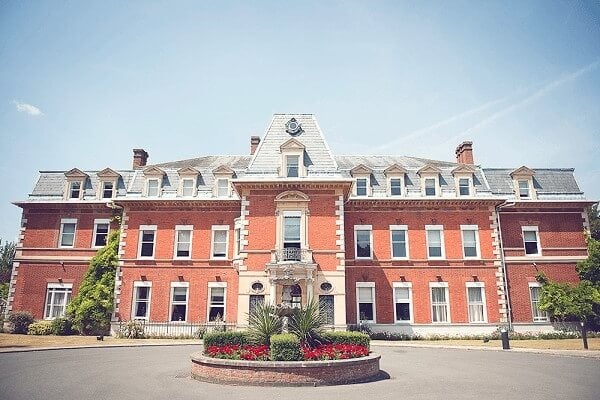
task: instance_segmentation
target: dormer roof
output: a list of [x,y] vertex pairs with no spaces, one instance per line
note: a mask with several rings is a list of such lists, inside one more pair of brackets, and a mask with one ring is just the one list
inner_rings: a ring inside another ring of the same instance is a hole
[[144,175],[147,176],[161,176],[165,175],[165,171],[155,166],[151,166],[153,167],[146,168],[143,172]]
[[299,149],[304,150],[305,148],[304,144],[303,144],[298,140],[294,138],[292,138],[284,142],[280,147],[280,151],[287,150],[294,150]]
[[96,175],[100,178],[119,178],[121,175],[117,172],[110,168],[106,168],[101,171],[99,171]]
[[531,177],[536,173],[533,170],[525,166],[521,166],[510,173],[510,175],[513,179],[516,176],[524,176]]
[[181,168],[177,171],[178,175],[183,176],[191,176],[198,175],[199,173],[199,171],[195,168],[188,166]]
[[451,171],[452,175],[458,175],[462,174],[465,175],[472,174],[476,171],[475,170],[474,168],[467,164],[461,164],[455,168]]
[[440,174],[442,171],[437,167],[431,164],[428,164],[424,166],[417,171],[417,174],[421,175],[430,174]]
[[234,172],[234,170],[233,170],[226,165],[220,165],[212,171],[213,173],[213,175],[225,175],[232,176]]
[[392,164],[383,171],[386,176],[397,175],[402,175],[407,173],[407,170],[401,166],[397,164]]
[[373,169],[372,169],[368,167],[363,164],[359,164],[350,170],[350,174],[353,176],[362,175],[369,175],[373,173]]
[[80,178],[87,178],[88,176],[87,174],[76,168],[74,168],[64,173],[65,176],[69,179],[69,178],[73,179]]

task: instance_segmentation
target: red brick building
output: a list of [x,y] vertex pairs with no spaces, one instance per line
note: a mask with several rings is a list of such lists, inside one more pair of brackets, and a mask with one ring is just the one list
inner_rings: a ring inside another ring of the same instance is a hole
[[[449,163],[404,156],[333,156],[313,114],[275,114],[262,139],[252,136],[250,156],[208,156],[147,166],[148,152],[135,148],[132,169],[92,171],[43,171],[27,200],[14,203],[23,209],[21,233],[10,288],[8,311],[27,310],[40,319],[63,315],[67,302],[76,293],[91,257],[104,242],[109,228],[122,229],[115,292],[114,322],[143,319],[149,328],[164,321],[183,329],[193,323],[209,322],[219,318],[244,327],[249,310],[260,301],[296,306],[317,298],[330,324],[341,330],[359,321],[368,321],[375,330],[425,334],[484,333],[509,322],[518,330],[551,329],[547,316],[537,308],[539,288],[534,278],[538,271],[560,281],[576,281],[575,263],[587,256],[583,231],[586,227],[585,207],[590,204],[577,185],[571,169],[485,169],[473,163],[472,142],[463,142],[456,150],[456,159]],[[115,211],[123,214],[121,227],[110,221]]]

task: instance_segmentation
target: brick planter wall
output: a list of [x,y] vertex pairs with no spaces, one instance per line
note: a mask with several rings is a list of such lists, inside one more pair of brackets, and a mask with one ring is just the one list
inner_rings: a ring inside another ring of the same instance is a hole
[[291,362],[252,361],[218,359],[207,357],[198,352],[191,355],[192,366],[191,370],[193,378],[204,382],[261,386],[316,386],[355,383],[370,381],[376,379],[380,372],[379,367],[380,355],[372,354],[366,357],[342,360]]

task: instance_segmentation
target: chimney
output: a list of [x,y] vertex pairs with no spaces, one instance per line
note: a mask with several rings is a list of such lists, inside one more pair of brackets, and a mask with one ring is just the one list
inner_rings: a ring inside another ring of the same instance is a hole
[[144,149],[133,149],[133,169],[138,169],[143,167],[146,166],[149,155]]
[[456,156],[456,162],[462,164],[466,164],[473,165],[474,163],[472,145],[472,141],[464,141],[457,147],[455,152]]
[[254,155],[258,146],[260,142],[260,137],[258,136],[251,136],[251,147],[250,154],[253,155]]

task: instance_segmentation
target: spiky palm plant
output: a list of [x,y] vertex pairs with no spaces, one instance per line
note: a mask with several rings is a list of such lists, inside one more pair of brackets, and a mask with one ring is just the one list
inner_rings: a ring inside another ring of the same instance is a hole
[[320,343],[322,334],[325,330],[326,318],[320,311],[318,302],[311,298],[304,307],[294,309],[294,312],[289,322],[289,331],[299,338],[302,343],[311,347],[314,347]]
[[281,317],[277,314],[275,306],[268,304],[257,304],[248,316],[248,322],[249,326],[248,331],[248,335],[251,340],[257,344],[270,345],[270,338],[272,335],[281,333],[282,329],[282,322]]

